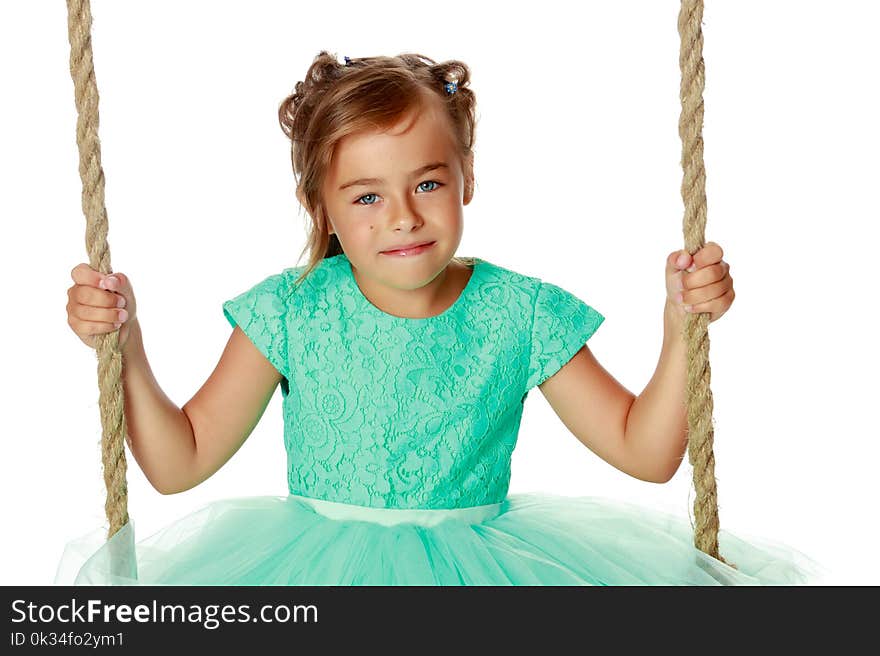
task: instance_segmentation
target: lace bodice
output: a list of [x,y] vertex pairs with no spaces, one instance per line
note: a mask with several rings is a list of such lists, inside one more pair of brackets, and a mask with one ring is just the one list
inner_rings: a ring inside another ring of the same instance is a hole
[[529,390],[551,376],[577,352],[605,319],[601,314],[565,289],[473,257],[472,274],[457,301],[438,316],[414,319],[394,316],[377,308],[360,291],[345,253],[325,259],[297,286],[293,285],[305,267],[292,267],[270,276],[222,305],[230,325],[238,325],[284,378],[281,384],[289,493],[372,507],[442,509],[498,503],[507,496],[513,455],[525,400]]

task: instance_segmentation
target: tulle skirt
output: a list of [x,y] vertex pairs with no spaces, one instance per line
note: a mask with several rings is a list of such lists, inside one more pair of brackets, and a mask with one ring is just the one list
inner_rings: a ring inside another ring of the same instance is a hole
[[688,519],[629,503],[598,497],[570,497],[539,493],[511,494],[501,503],[449,510],[372,508],[293,495],[232,498],[215,501],[181,518],[138,543],[132,519],[108,541],[103,529],[68,542],[58,566],[55,584],[106,585],[787,585],[823,583],[830,571],[791,546],[758,537],[738,537],[722,529],[718,537],[720,553],[734,568],[693,547],[693,530]]

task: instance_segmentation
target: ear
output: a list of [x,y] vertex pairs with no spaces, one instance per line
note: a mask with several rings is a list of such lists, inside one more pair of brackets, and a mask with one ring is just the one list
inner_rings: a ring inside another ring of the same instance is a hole
[[474,191],[473,153],[472,151],[464,162],[463,171],[464,185],[463,204],[466,205],[470,203],[473,197]]
[[328,235],[332,235],[336,233],[335,232],[332,222],[330,218],[327,214],[325,208],[324,213],[326,227]]
[[[296,189],[296,196],[301,205],[305,208],[307,212],[311,215],[312,213],[305,201],[305,198],[300,188]],[[334,234],[334,229],[328,217],[327,224],[328,234]]]

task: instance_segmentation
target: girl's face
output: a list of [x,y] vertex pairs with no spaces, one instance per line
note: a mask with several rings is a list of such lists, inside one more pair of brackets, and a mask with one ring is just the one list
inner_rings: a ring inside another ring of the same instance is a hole
[[[349,135],[338,142],[322,191],[331,234],[335,233],[362,286],[398,300],[408,296],[396,290],[411,291],[427,286],[430,298],[438,295],[443,284],[445,268],[457,251],[463,231],[463,206],[469,203],[473,194],[473,162],[462,163],[454,144],[449,120],[439,102],[432,99],[428,106],[412,111],[388,131]],[[390,255],[383,252],[400,246],[423,242],[434,242],[431,247],[416,255]]]

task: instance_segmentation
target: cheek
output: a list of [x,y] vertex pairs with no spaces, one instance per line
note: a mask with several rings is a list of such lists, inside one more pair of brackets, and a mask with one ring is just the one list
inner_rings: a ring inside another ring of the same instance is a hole
[[365,246],[372,243],[378,233],[378,224],[374,223],[365,223],[358,226],[353,226],[349,233],[351,242],[360,244]]
[[463,214],[460,209],[460,207],[456,207],[451,210],[447,216],[447,224],[452,227],[457,228],[461,228],[463,224],[464,220]]

